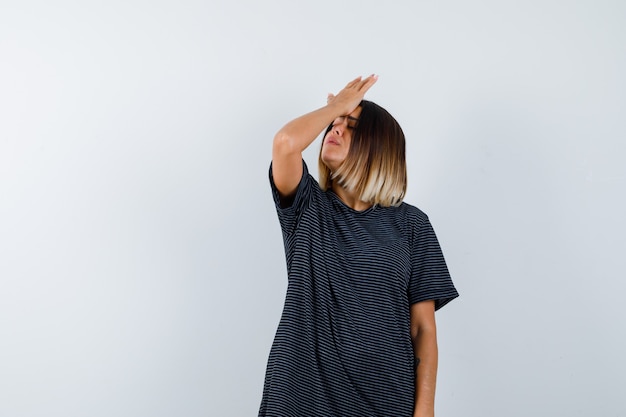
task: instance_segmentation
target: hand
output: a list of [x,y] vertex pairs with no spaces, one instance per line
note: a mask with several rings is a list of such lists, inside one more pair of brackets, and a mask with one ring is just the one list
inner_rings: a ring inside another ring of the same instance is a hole
[[329,93],[327,97],[327,104],[330,105],[337,106],[341,113],[341,115],[346,115],[352,113],[363,99],[364,95],[369,89],[378,79],[377,75],[372,74],[364,79],[360,76],[348,83],[344,89],[343,89],[336,95]]

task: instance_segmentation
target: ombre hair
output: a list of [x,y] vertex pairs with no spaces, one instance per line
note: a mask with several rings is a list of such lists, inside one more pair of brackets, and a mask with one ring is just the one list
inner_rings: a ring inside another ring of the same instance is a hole
[[[361,201],[372,204],[386,207],[400,205],[405,195],[407,186],[407,178],[405,148],[405,136],[398,122],[383,108],[372,102],[364,100],[360,102],[361,112],[357,123],[353,131],[349,150],[346,158],[335,172],[331,172],[322,160],[321,152],[318,160],[319,174],[319,182],[321,189],[325,191],[331,187],[334,180],[340,186],[358,195]],[[332,123],[327,129],[324,136],[332,129]]]

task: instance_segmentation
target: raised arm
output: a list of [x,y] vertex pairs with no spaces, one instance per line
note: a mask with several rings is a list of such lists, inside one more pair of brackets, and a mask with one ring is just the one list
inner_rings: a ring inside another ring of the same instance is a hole
[[375,74],[363,79],[359,77],[347,84],[347,86],[336,95],[329,94],[327,105],[297,118],[291,121],[281,128],[276,134],[273,141],[272,162],[272,170],[274,183],[282,198],[293,195],[302,177],[302,153],[329,124],[338,117],[350,114],[359,104],[367,91],[378,79]]

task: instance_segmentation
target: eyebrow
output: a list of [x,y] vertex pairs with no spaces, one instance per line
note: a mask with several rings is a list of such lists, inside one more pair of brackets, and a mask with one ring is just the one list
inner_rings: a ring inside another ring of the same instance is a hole
[[338,118],[344,118],[348,120],[348,121],[359,122],[360,120],[361,119],[357,118],[347,115],[343,116],[339,116]]

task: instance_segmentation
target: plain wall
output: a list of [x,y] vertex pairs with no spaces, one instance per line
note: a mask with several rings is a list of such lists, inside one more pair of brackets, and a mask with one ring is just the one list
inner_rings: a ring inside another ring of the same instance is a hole
[[[406,201],[429,213],[461,297],[437,313],[440,353],[437,406],[439,416],[626,416],[625,305],[625,279],[626,147],[626,2],[604,0],[480,1],[264,1],[126,1],[98,2],[4,1],[0,7],[0,417],[69,416],[253,416],[258,412],[267,357],[282,308],[287,283],[283,246],[267,178],[273,134],[288,120],[325,104],[326,93],[336,92],[357,75],[381,75],[367,97],[388,109],[402,125],[408,140],[409,189]],[[316,167],[317,142],[304,155],[310,166]]]

